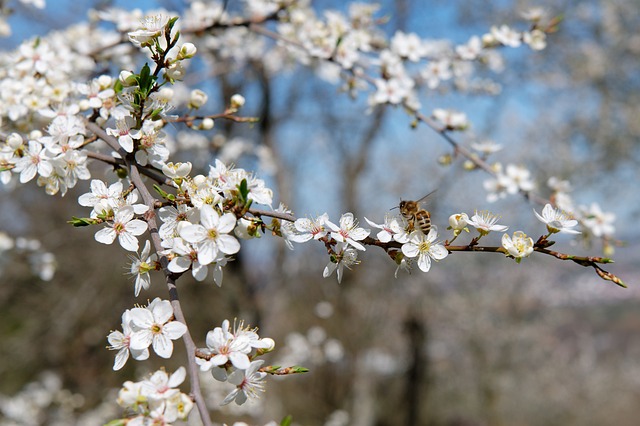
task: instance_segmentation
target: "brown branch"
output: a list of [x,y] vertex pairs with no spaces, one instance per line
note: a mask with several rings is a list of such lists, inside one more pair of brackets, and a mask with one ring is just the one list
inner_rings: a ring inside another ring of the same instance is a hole
[[[170,299],[174,312],[175,318],[187,326],[187,331],[182,337],[187,353],[187,360],[192,394],[204,425],[211,426],[212,424],[206,402],[202,393],[199,380],[199,368],[195,362],[196,345],[189,331],[187,323],[181,307],[175,281],[177,276],[167,269],[168,261],[167,256],[161,256],[160,261],[165,277]],[[122,157],[129,172],[129,176],[133,185],[138,189],[144,202],[149,208],[144,217],[148,224],[151,237],[155,251],[159,253],[164,250],[161,244],[161,239],[159,235],[155,212],[155,199],[148,190],[142,180],[140,172],[136,164],[119,145],[118,140],[107,134],[101,127],[89,121],[85,126],[106,142],[109,146],[117,151]]]

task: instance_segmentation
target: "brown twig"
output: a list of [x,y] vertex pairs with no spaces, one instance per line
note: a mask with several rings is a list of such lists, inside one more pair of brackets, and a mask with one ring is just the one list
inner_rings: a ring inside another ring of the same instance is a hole
[[[199,368],[195,362],[196,345],[189,331],[186,319],[182,311],[175,281],[177,277],[167,269],[168,261],[167,256],[161,256],[160,260],[174,313],[176,319],[187,326],[187,331],[182,337],[187,353],[187,361],[192,393],[202,421],[204,425],[211,426],[212,424],[207,406],[201,390],[199,379]],[[148,224],[152,241],[156,252],[160,252],[164,250],[161,244],[161,239],[159,235],[155,212],[155,199],[148,190],[143,182],[137,165],[121,147],[116,139],[105,132],[101,127],[89,121],[85,126],[103,140],[122,157],[129,172],[129,176],[132,183],[138,189],[144,202],[150,208],[144,217]]]

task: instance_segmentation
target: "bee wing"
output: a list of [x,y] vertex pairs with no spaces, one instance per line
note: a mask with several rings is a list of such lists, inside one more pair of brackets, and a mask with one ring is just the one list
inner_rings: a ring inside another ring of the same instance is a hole
[[429,193],[418,200],[416,202],[418,203],[423,201],[431,195],[437,191],[437,190],[438,189],[434,190]]

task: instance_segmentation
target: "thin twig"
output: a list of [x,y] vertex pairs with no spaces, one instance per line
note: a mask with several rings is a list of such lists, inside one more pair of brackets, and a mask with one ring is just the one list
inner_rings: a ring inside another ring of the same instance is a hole
[[[167,269],[168,261],[167,256],[161,256],[160,261],[165,277],[170,299],[174,312],[175,318],[187,326],[187,331],[182,337],[187,353],[187,361],[192,393],[202,421],[205,426],[211,426],[212,424],[207,406],[201,390],[199,379],[199,368],[195,362],[196,345],[189,331],[187,323],[181,307],[175,282],[176,276]],[[113,137],[107,134],[101,127],[89,121],[85,126],[102,139],[124,159],[132,184],[138,189],[144,202],[150,208],[144,217],[148,224],[152,241],[156,252],[164,251],[158,231],[155,211],[155,199],[148,190],[142,180],[139,169],[135,162],[130,160],[126,152],[119,145],[118,141]]]

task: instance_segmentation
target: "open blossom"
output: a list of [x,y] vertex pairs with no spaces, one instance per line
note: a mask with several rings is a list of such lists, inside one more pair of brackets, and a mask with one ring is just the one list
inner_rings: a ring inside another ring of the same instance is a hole
[[538,214],[534,209],[534,213],[539,220],[547,225],[547,228],[550,233],[555,233],[559,232],[573,234],[578,234],[581,232],[570,228],[575,227],[578,223],[578,221],[569,217],[567,213],[552,207],[551,204],[546,204],[542,211],[542,215]]
[[444,126],[446,130],[464,130],[469,127],[469,123],[465,113],[459,112],[451,110],[447,110],[438,108],[433,110],[432,114],[433,118],[440,122]]
[[148,226],[146,222],[138,219],[133,219],[134,215],[134,209],[130,206],[124,206],[115,212],[113,223],[97,232],[95,236],[96,241],[105,244],[112,244],[117,236],[120,244],[125,250],[132,251],[137,251],[139,247],[138,239],[136,237],[141,235],[146,231]]
[[506,46],[512,47],[516,47],[520,46],[521,42],[521,34],[513,29],[506,25],[503,25],[499,27],[495,26],[491,27],[491,35],[500,43]]
[[210,354],[211,358],[207,360],[198,357],[195,361],[199,364],[202,371],[208,371],[215,367],[222,366],[229,362],[237,369],[245,370],[250,367],[251,362],[248,356],[252,349],[251,341],[250,337],[244,334],[234,335],[230,329],[230,324],[228,320],[224,320],[221,327],[217,327],[213,330],[208,332],[206,338],[206,342],[207,348],[201,349],[201,351]]
[[116,137],[120,146],[127,152],[133,152],[134,146],[133,139],[140,139],[142,135],[141,131],[134,128],[136,124],[135,119],[128,115],[122,118],[116,119],[116,129],[108,128],[106,130],[107,134]]
[[507,250],[506,254],[513,256],[518,263],[522,258],[527,257],[534,251],[534,244],[533,240],[521,231],[515,231],[512,237],[505,233],[502,237],[502,246]]
[[527,192],[533,190],[534,184],[531,178],[531,173],[526,167],[518,165],[512,164],[508,164],[505,171],[507,177],[511,179],[517,186],[519,190]]
[[116,182],[107,187],[105,183],[101,180],[93,179],[90,184],[91,192],[83,194],[78,198],[78,202],[81,206],[90,207],[94,207],[94,212],[93,210],[90,217],[95,217],[96,211],[95,206],[104,201],[113,208],[119,205],[120,199],[122,198],[123,186],[121,181]]
[[352,213],[346,213],[341,216],[339,223],[340,227],[327,220],[326,223],[327,227],[331,230],[331,237],[340,242],[346,242],[352,246],[359,250],[366,250],[362,244],[358,242],[364,239],[369,235],[370,231],[359,227],[357,222],[354,218]]
[[430,89],[435,89],[440,83],[442,81],[450,79],[453,75],[451,68],[451,62],[447,59],[442,59],[429,62],[421,72],[421,77],[426,81],[427,85]]
[[144,394],[150,399],[157,401],[170,399],[181,392],[176,387],[183,383],[186,376],[186,369],[183,367],[179,367],[174,373],[170,375],[164,370],[159,370],[155,372],[147,379],[142,381],[142,393]]
[[186,370],[182,366],[171,375],[163,370],[158,370],[147,378],[139,382],[126,381],[118,394],[117,403],[131,413],[142,413],[126,419],[125,423],[132,426],[153,425],[164,425],[169,426],[179,419],[185,420],[194,406],[192,399],[177,388],[184,380],[186,376]]
[[43,149],[42,145],[35,141],[29,141],[28,145],[28,149],[24,156],[15,161],[15,167],[13,170],[14,173],[20,173],[20,178],[19,179],[21,183],[25,183],[31,180],[38,174],[41,176],[46,177],[50,176],[53,171],[53,165]]
[[240,244],[235,237],[228,235],[234,228],[236,224],[236,216],[230,213],[225,213],[221,217],[212,206],[205,204],[200,208],[200,220],[201,224],[189,225],[183,227],[179,229],[179,233],[182,238],[191,243],[196,244],[198,253],[198,261],[203,265],[207,265],[213,262],[218,255],[219,251],[226,254],[234,254],[238,252],[240,248]]
[[392,240],[394,236],[402,232],[403,232],[403,228],[398,222],[397,218],[393,217],[386,216],[384,224],[377,224],[371,221],[365,217],[365,221],[372,227],[380,229],[376,236],[380,242],[386,243]]
[[530,46],[534,50],[543,50],[546,46],[546,34],[542,31],[538,29],[535,29],[530,32],[524,32],[523,37],[524,42]]
[[110,344],[109,349],[119,351],[116,355],[113,367],[113,370],[119,370],[124,366],[130,355],[136,360],[145,360],[149,358],[149,351],[147,347],[140,349],[134,349],[130,348],[130,336],[133,331],[130,324],[131,320],[130,311],[126,310],[122,316],[122,331],[112,331],[107,337],[109,344]]
[[492,231],[503,232],[507,230],[508,226],[499,225],[495,223],[499,220],[499,216],[493,214],[487,211],[478,212],[476,211],[474,215],[471,219],[466,220],[468,224],[476,228],[482,236],[486,235]]
[[341,283],[344,267],[350,268],[351,266],[360,263],[357,259],[357,251],[345,243],[337,243],[335,250],[336,254],[331,256],[332,258],[323,271],[323,277],[326,278],[336,271],[338,283]]
[[177,236],[176,230],[179,223],[184,222],[189,222],[194,223],[199,221],[199,209],[191,207],[185,204],[179,204],[176,206],[165,206],[158,209],[158,215],[163,223],[159,230],[160,237],[164,239]]
[[497,163],[494,167],[496,173],[495,177],[484,181],[483,186],[488,192],[487,197],[487,201],[494,202],[501,198],[505,198],[507,194],[515,194],[519,191],[529,192],[534,188],[534,184],[531,178],[531,174],[529,170],[522,166],[518,166],[513,164],[508,164],[504,172],[501,164]]
[[155,352],[162,358],[170,358],[173,351],[173,345],[172,341],[180,338],[187,330],[187,326],[178,321],[173,320],[174,311],[169,301],[156,298],[145,308],[135,308],[131,309],[131,324],[133,331],[130,338],[130,347],[137,350],[141,350],[152,345]]
[[245,370],[236,370],[228,376],[228,382],[237,386],[223,401],[220,405],[226,405],[233,401],[240,405],[244,404],[249,397],[257,398],[259,392],[264,392],[264,380],[268,373],[258,371],[264,362],[264,360],[259,360],[257,361],[252,361],[249,367]]
[[315,219],[299,218],[294,222],[295,229],[300,233],[295,235],[290,235],[290,240],[300,243],[313,239],[317,240],[327,235],[327,231],[325,225],[328,220],[328,213],[324,213]]
[[432,259],[438,261],[448,257],[448,252],[444,245],[436,242],[437,236],[437,231],[435,227],[432,227],[426,236],[420,232],[414,232],[412,233],[408,242],[402,245],[402,253],[409,258],[418,258],[417,262],[419,267],[422,271],[427,272],[430,270]]
[[144,288],[145,290],[149,289],[151,280],[149,272],[155,269],[155,263],[157,259],[156,253],[150,254],[151,247],[149,241],[147,240],[143,249],[138,258],[132,257],[132,262],[130,266],[130,274],[135,277],[134,291],[136,298],[139,294],[141,289]]
[[395,53],[402,58],[405,58],[413,62],[417,62],[426,55],[427,51],[422,41],[418,35],[414,33],[407,34],[401,31],[397,31],[392,38],[390,45],[391,51]]
[[482,52],[483,48],[481,39],[477,36],[472,36],[468,42],[464,45],[460,45],[455,48],[456,52],[460,57],[463,60],[471,61],[476,59]]
[[181,273],[191,268],[193,277],[198,281],[204,281],[204,280],[208,274],[208,269],[207,265],[202,265],[198,260],[198,253],[192,244],[186,242],[181,238],[177,237],[172,239],[170,249],[167,253],[172,253],[173,257],[167,267],[172,273]]
[[146,16],[141,22],[139,28],[134,31],[128,33],[129,39],[135,46],[140,47],[150,46],[155,38],[161,37],[164,33],[166,25],[170,18],[161,14],[156,15]]
[[603,212],[600,206],[596,203],[592,203],[590,207],[581,207],[581,210],[584,217],[583,224],[590,229],[594,236],[599,237],[605,236],[606,237],[612,236],[615,231],[614,223],[616,218],[616,214],[609,212]]
[[376,87],[376,92],[370,98],[369,104],[374,105],[389,103],[392,104],[399,104],[402,100],[407,98],[411,94],[411,90],[413,86],[412,80],[408,78],[393,78],[386,80],[380,79],[376,79],[375,83]]

